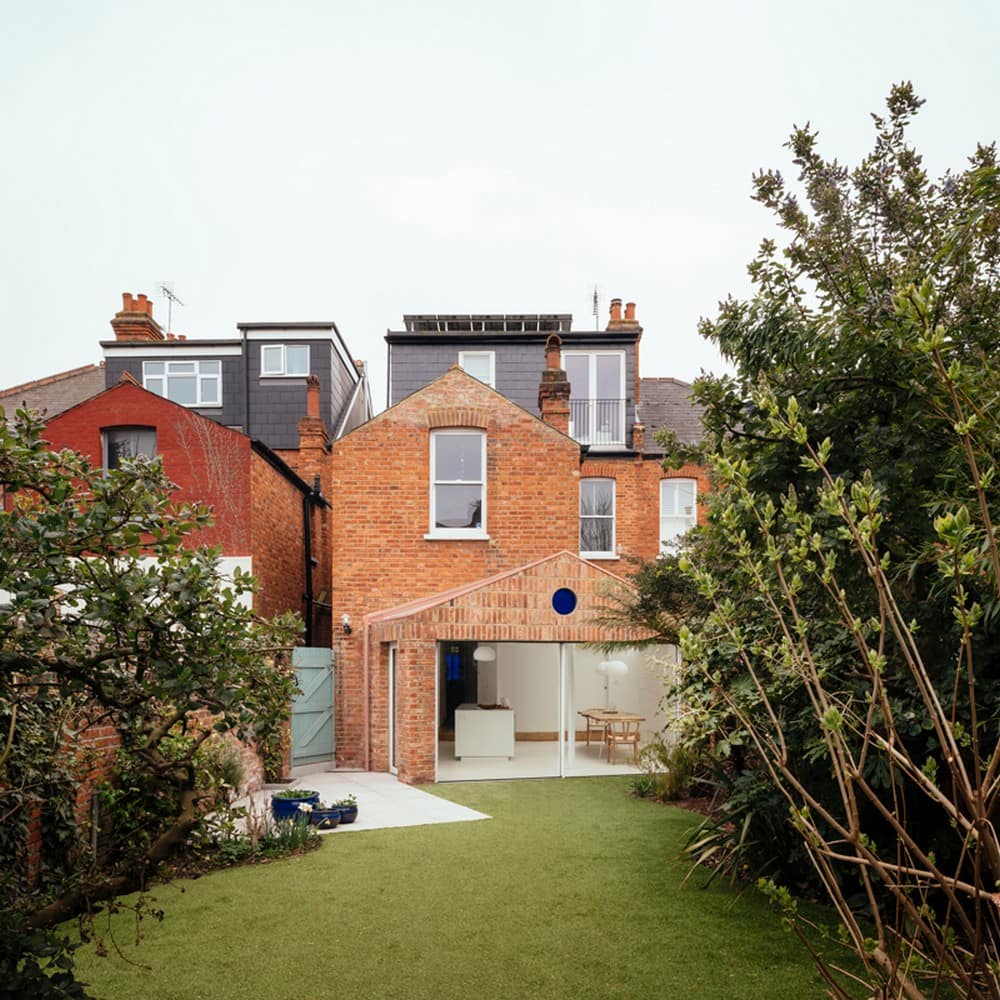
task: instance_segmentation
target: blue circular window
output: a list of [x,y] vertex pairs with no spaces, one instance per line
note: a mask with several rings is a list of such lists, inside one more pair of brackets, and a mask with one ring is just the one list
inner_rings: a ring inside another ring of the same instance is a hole
[[561,615],[569,615],[574,611],[577,605],[577,596],[574,591],[568,588],[559,588],[553,593],[552,600],[552,605],[555,611]]

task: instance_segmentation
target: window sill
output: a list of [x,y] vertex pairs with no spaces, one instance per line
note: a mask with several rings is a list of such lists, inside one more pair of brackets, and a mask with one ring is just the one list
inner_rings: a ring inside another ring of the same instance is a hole
[[306,379],[310,373],[295,374],[278,373],[260,373],[259,377],[261,380],[282,379]]
[[593,561],[598,560],[617,560],[621,557],[617,553],[605,552],[587,553],[589,552],[580,552],[580,558]]
[[466,541],[470,540],[475,541],[486,541],[490,540],[490,536],[484,532],[470,532],[466,533],[436,533],[430,532],[424,535],[424,540]]

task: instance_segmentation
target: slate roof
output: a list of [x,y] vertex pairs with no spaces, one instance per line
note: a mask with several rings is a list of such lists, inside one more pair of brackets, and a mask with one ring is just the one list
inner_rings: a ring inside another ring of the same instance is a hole
[[691,384],[673,378],[641,378],[638,412],[645,429],[646,451],[660,451],[654,437],[655,432],[663,428],[669,428],[683,443],[697,443],[702,439],[701,407],[691,401],[690,396]]
[[46,417],[50,418],[105,390],[105,372],[103,363],[96,365],[91,364],[4,389],[0,391],[0,405],[4,410],[8,421],[12,419],[16,410],[24,406],[43,411]]

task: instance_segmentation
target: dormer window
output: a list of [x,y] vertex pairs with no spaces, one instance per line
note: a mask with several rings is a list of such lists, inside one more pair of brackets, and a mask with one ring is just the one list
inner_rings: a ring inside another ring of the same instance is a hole
[[621,351],[563,351],[562,359],[571,386],[570,407],[570,436],[580,443],[599,448],[625,447],[625,354]]
[[169,361],[143,361],[143,386],[149,391],[182,405],[196,407],[221,406],[221,362],[217,360],[173,360]]
[[309,350],[309,345],[275,344],[266,344],[261,346],[261,375],[269,377],[305,377],[310,373]]
[[459,365],[465,372],[491,387],[495,388],[495,351],[460,351],[459,356]]

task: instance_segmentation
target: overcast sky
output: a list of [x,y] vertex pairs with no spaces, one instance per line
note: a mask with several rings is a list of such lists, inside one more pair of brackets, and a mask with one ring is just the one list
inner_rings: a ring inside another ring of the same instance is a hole
[[[98,360],[122,291],[154,295],[166,279],[185,305],[174,310],[173,329],[192,338],[235,335],[237,321],[334,320],[355,356],[371,364],[376,404],[385,400],[385,331],[411,312],[573,312],[577,327],[593,328],[592,289],[599,289],[602,328],[611,296],[635,301],[643,327],[642,373],[689,380],[722,364],[696,326],[728,294],[747,294],[746,265],[770,227],[768,214],[749,199],[751,174],[764,166],[792,172],[783,144],[793,125],[809,121],[820,130],[822,150],[852,164],[871,147],[870,112],[880,110],[892,82],[910,78],[927,103],[912,132],[933,174],[961,167],[977,143],[1000,135],[1000,4],[989,2],[690,3],[431,0],[343,1],[38,2],[6,4],[0,45],[0,388]],[[166,324],[166,301],[156,297],[155,316]]]

